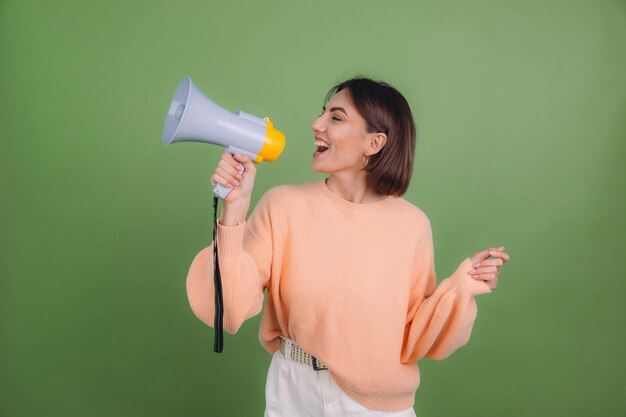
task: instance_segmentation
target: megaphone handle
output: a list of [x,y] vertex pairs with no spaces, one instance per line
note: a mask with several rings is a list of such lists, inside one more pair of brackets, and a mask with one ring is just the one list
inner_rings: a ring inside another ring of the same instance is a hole
[[[213,189],[214,194],[220,198],[225,199],[229,194],[232,190],[232,188],[229,188],[225,187],[218,183]],[[239,173],[242,174],[244,170],[243,164],[239,163]]]

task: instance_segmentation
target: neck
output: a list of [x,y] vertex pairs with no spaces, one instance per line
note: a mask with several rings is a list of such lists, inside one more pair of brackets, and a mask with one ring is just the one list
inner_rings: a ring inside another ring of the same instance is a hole
[[365,204],[379,201],[387,197],[387,196],[376,193],[375,191],[367,186],[365,174],[356,175],[352,175],[345,173],[332,173],[326,181],[328,189],[335,194],[343,199],[356,204]]

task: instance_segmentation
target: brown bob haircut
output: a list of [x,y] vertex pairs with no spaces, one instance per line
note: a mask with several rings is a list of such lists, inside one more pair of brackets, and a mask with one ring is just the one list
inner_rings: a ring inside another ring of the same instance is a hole
[[325,104],[336,94],[340,91],[345,90],[359,113],[365,120],[367,133],[386,133],[387,141],[384,147],[377,153],[369,157],[364,168],[367,173],[366,184],[380,194],[401,196],[407,191],[413,169],[416,135],[416,131],[411,111],[407,101],[401,93],[387,83],[359,76],[342,82],[329,89],[325,99]]

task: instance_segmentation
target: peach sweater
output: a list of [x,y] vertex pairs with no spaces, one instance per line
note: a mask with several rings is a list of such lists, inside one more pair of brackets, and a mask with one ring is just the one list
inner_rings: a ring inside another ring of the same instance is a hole
[[[263,195],[247,222],[231,227],[218,224],[218,243],[224,303],[224,330],[234,335],[245,320],[258,314],[263,307],[264,291],[269,291],[260,326],[259,339],[264,348],[272,354],[279,348],[278,336],[283,335],[293,340],[326,365],[334,380],[348,395],[367,408],[386,411],[406,409],[412,406],[420,378],[417,361],[424,357],[441,360],[468,342],[477,312],[475,295],[491,292],[486,283],[472,279],[468,272],[473,267],[469,258],[465,258],[454,273],[437,286],[435,272],[431,225],[425,213],[402,198],[390,196],[379,202],[368,204],[354,204],[333,194],[323,180],[296,185],[284,185],[272,188]],[[212,327],[214,318],[212,245],[197,253],[187,275],[187,293],[192,310],[200,320]]]

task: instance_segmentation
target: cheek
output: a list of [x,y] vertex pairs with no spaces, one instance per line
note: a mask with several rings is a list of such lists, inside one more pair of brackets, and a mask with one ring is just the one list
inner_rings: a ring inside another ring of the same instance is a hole
[[335,152],[336,157],[348,165],[353,165],[358,164],[361,160],[362,162],[363,154],[362,150],[358,147],[353,145],[349,147],[345,145],[340,147],[336,147]]
[[331,131],[329,128],[329,135],[332,134],[331,138],[334,138],[336,144],[336,148],[341,149],[342,152],[353,154],[357,153],[362,155],[364,151],[364,145],[363,147],[364,140],[362,136],[354,129],[347,126],[337,126]]

